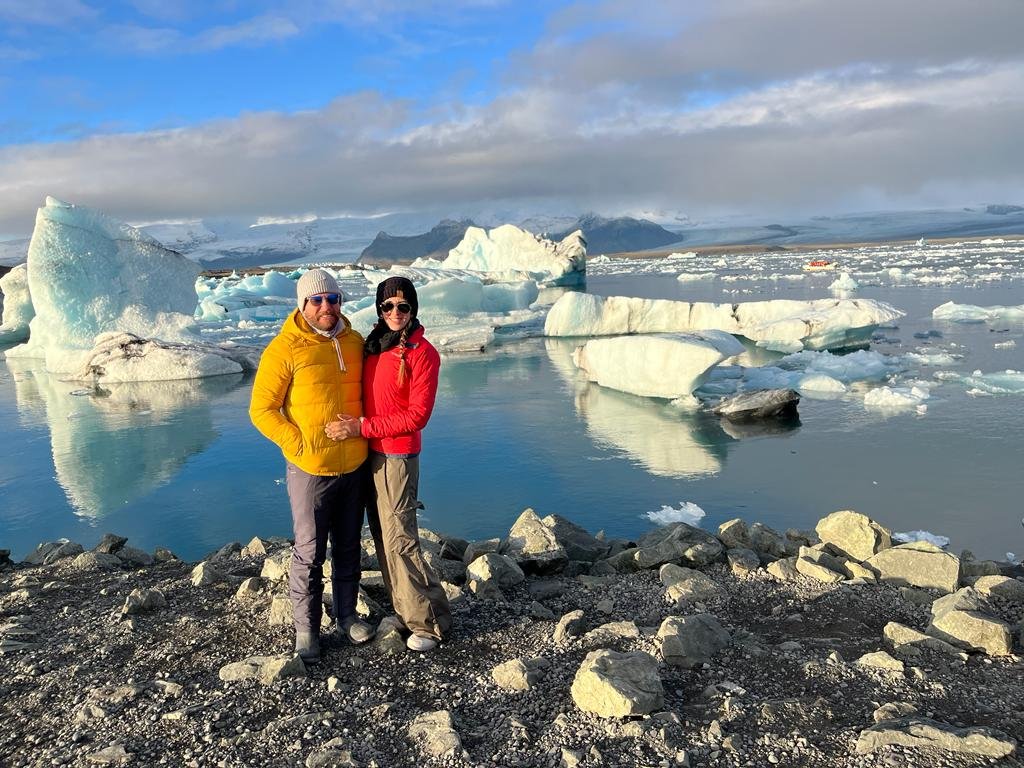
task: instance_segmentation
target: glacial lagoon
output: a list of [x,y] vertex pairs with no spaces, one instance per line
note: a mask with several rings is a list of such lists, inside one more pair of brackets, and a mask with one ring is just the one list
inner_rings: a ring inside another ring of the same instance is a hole
[[[950,550],[971,549],[978,558],[1024,555],[1021,463],[1024,458],[1024,393],[1000,390],[971,375],[1024,370],[1024,320],[961,323],[932,319],[932,309],[946,303],[1012,307],[1024,301],[1021,248],[996,244],[928,252],[884,247],[837,253],[860,286],[855,296],[885,301],[908,313],[892,327],[879,329],[870,349],[898,361],[894,385],[929,384],[925,409],[866,407],[863,394],[882,381],[853,381],[844,396],[802,398],[798,426],[733,426],[704,411],[683,410],[663,401],[632,396],[578,380],[569,361],[574,339],[512,339],[481,354],[446,356],[434,415],[426,432],[422,468],[423,525],[467,538],[501,536],[524,508],[562,515],[608,536],[636,537],[690,501],[707,513],[699,524],[708,530],[735,516],[779,528],[805,528],[836,509],[857,509],[900,531],[926,531],[948,538]],[[32,361],[0,359],[0,545],[21,560],[41,541],[64,537],[92,547],[107,530],[129,537],[136,547],[168,546],[183,558],[196,559],[227,542],[291,532],[281,455],[247,421],[250,377],[231,375],[200,380],[112,386],[101,396],[41,371]],[[837,274],[802,274],[799,257],[762,254],[748,257],[680,257],[674,260],[592,260],[585,289],[596,294],[717,302],[825,298]],[[784,355],[752,348],[743,362],[768,366]]]

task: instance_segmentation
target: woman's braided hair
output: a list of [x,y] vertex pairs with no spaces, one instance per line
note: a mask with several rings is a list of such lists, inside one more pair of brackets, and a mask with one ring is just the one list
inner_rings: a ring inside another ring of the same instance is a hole
[[410,317],[410,322],[402,329],[398,346],[400,360],[397,372],[397,383],[400,388],[404,384],[406,377],[406,347],[411,321]]

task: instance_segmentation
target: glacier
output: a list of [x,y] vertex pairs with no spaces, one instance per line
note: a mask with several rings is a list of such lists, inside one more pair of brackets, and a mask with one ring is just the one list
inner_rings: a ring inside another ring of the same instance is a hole
[[604,297],[579,293],[566,293],[552,306],[545,321],[544,334],[550,336],[601,336],[643,333],[666,333],[696,330],[718,330],[745,337],[769,349],[791,352],[806,349],[816,350],[841,348],[866,344],[877,327],[902,317],[905,313],[883,302],[861,299],[778,300],[723,304],[616,296]]

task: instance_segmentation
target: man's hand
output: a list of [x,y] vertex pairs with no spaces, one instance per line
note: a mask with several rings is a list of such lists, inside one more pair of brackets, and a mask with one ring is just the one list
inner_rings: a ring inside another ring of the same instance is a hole
[[325,434],[331,439],[337,441],[360,436],[360,418],[343,414],[337,414],[337,421],[329,422],[325,427]]

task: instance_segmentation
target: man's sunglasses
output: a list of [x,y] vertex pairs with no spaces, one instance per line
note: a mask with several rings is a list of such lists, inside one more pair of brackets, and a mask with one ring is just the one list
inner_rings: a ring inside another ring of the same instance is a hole
[[410,313],[412,308],[410,304],[405,302],[393,302],[389,301],[379,305],[383,313],[389,313],[397,309],[399,313],[406,314]]
[[323,295],[313,295],[308,297],[307,300],[315,306],[320,306],[325,299],[329,305],[337,305],[340,300],[340,295],[337,293],[330,293]]

